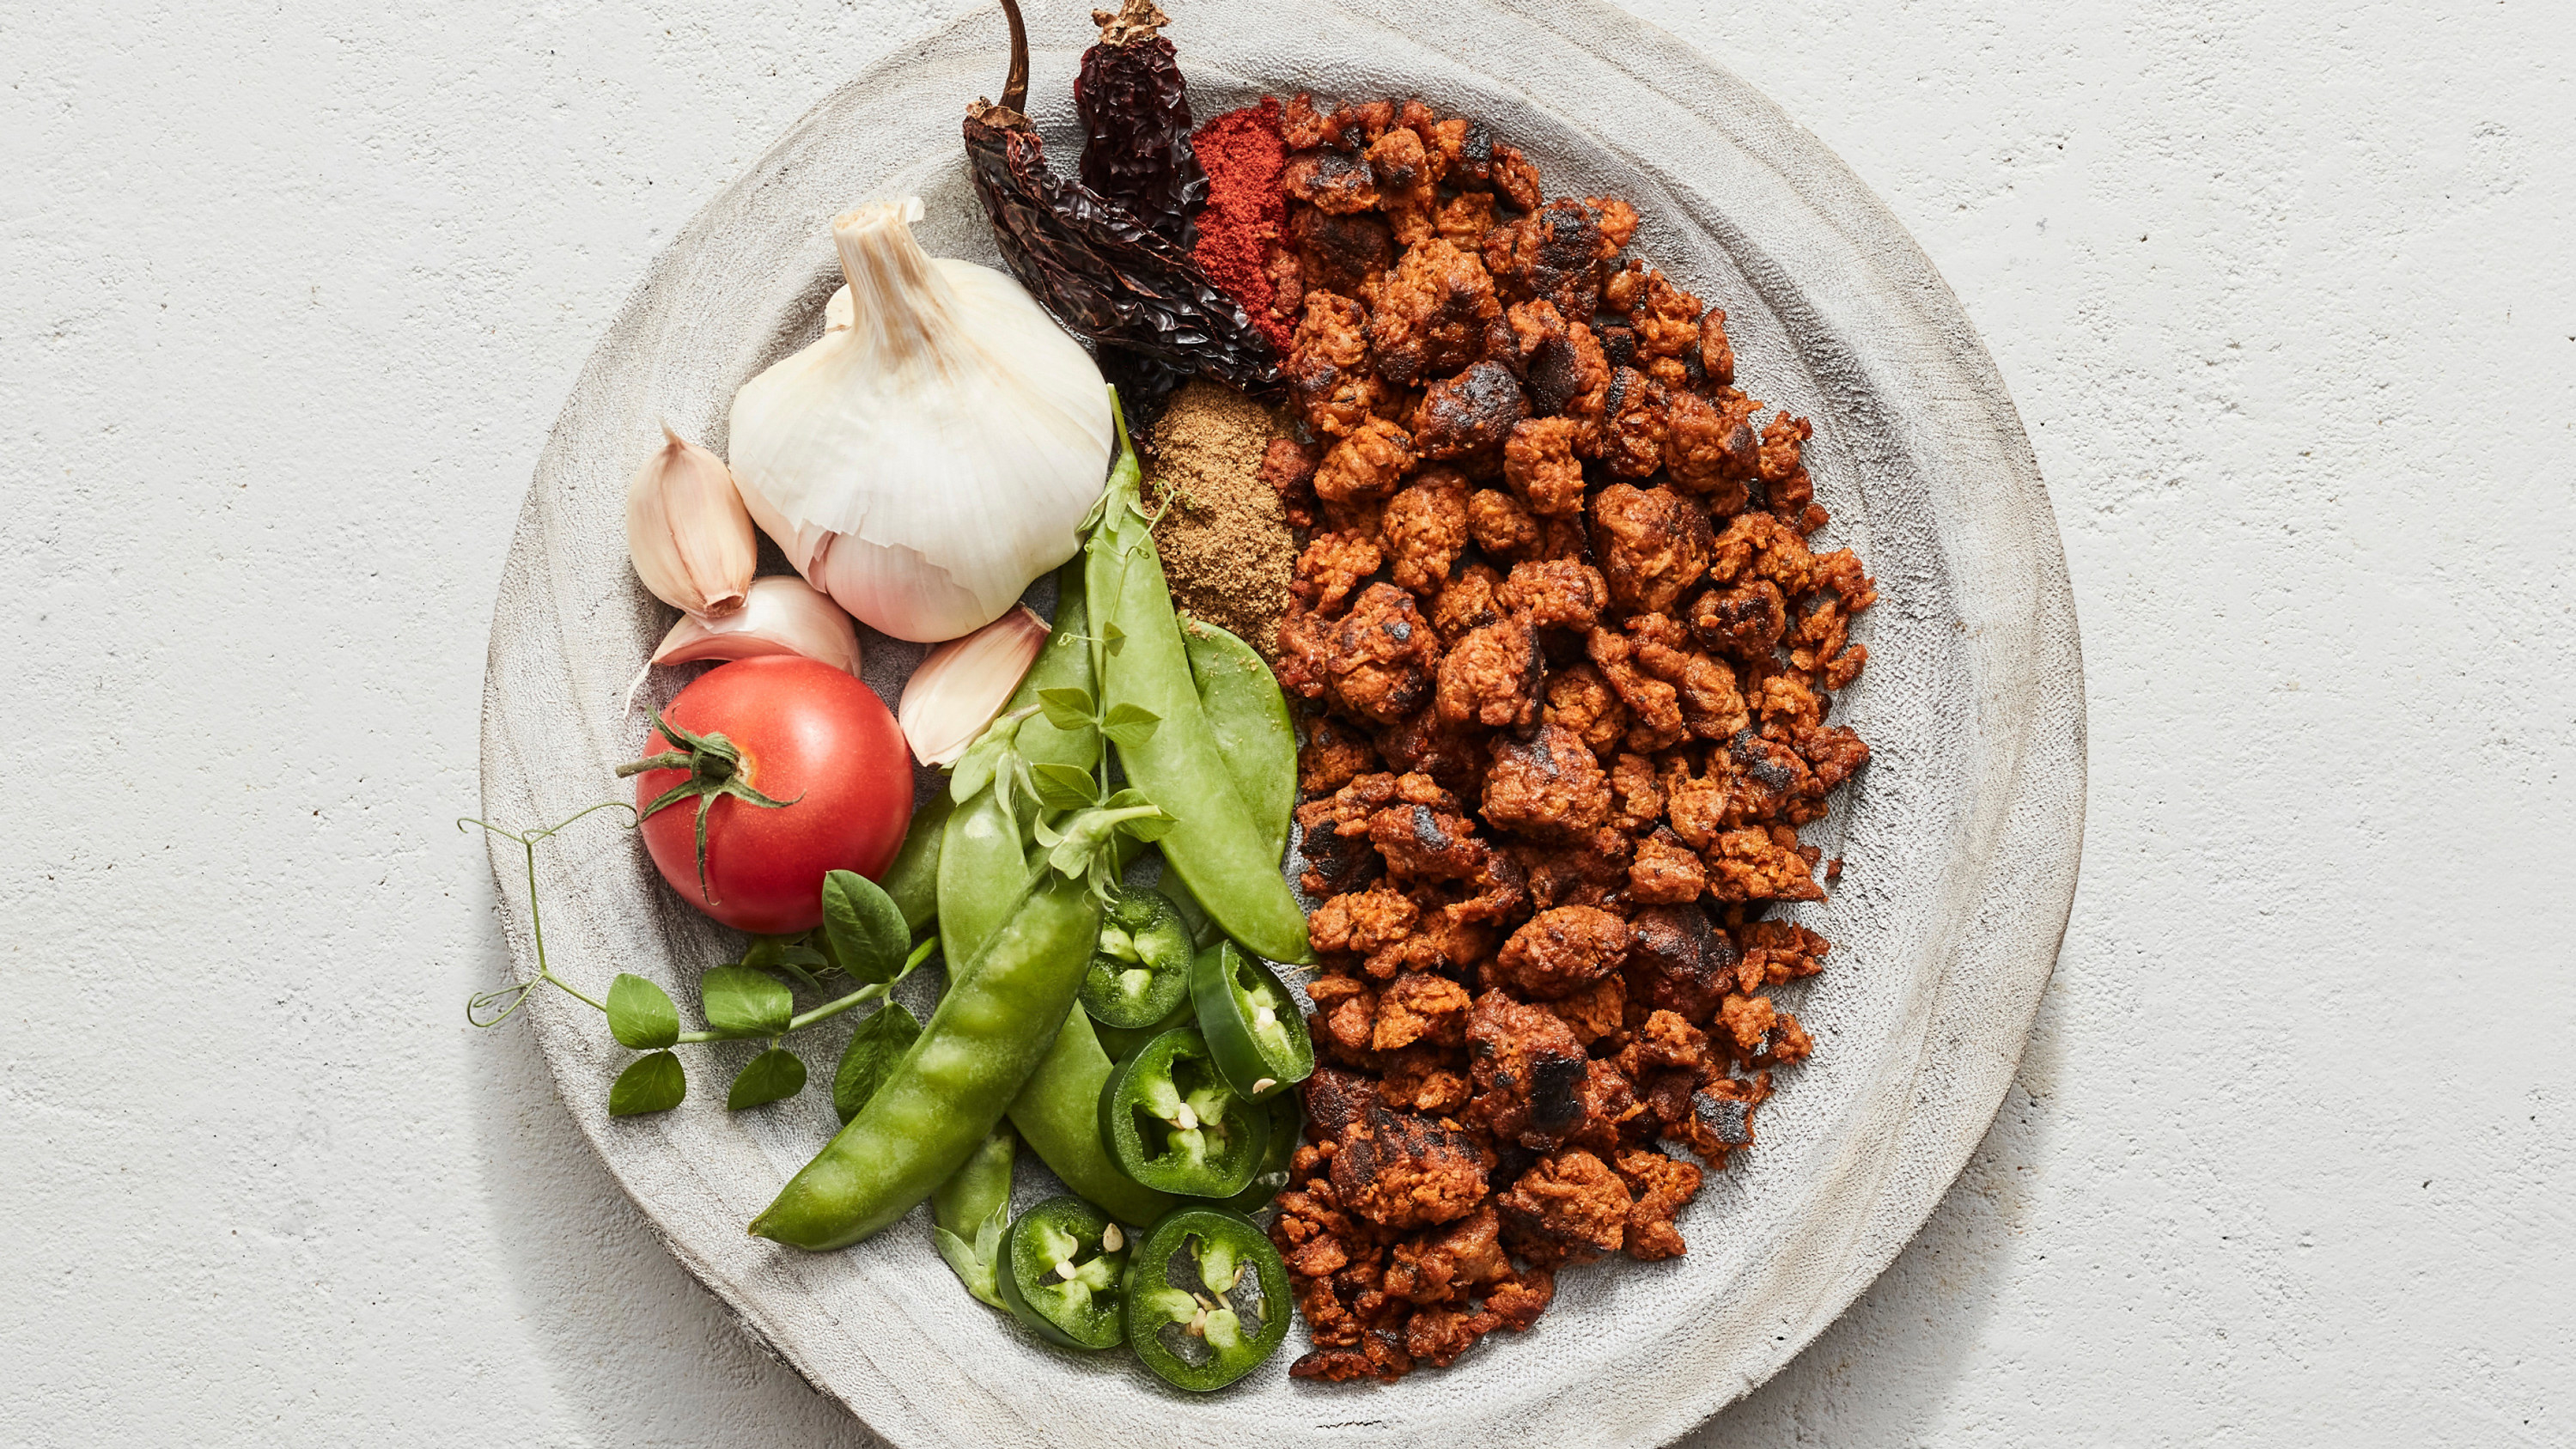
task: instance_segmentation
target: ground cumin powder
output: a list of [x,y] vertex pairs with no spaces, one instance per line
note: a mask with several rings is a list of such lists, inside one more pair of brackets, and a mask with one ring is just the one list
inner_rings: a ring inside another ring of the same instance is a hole
[[1269,440],[1280,434],[1268,409],[1223,385],[1199,379],[1180,390],[1155,428],[1148,480],[1155,497],[1178,493],[1154,533],[1174,601],[1185,611],[1236,634],[1275,665],[1279,622],[1285,611],[1297,548],[1277,492],[1259,474]]

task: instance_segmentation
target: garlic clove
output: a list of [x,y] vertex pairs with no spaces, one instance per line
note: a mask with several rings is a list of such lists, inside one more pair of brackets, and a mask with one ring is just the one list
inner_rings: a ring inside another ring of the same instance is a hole
[[825,328],[826,332],[846,330],[854,324],[854,307],[851,288],[845,283],[828,298],[824,313]]
[[1050,632],[1048,624],[1022,604],[974,632],[936,647],[916,670],[904,687],[897,713],[899,726],[919,762],[941,767],[955,762],[1001,710],[1037,657]]
[[713,618],[685,614],[666,636],[650,660],[656,666],[706,660],[732,660],[775,654],[795,654],[858,675],[862,656],[852,620],[825,595],[791,574],[753,579],[738,609]]
[[726,464],[709,451],[683,439],[664,424],[665,443],[632,475],[627,500],[627,536],[635,572],[654,596],[693,615],[716,618],[740,608],[756,567],[756,541],[752,520]]

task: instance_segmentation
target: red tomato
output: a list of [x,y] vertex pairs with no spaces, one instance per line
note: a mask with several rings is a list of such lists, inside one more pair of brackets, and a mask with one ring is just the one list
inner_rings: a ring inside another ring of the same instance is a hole
[[[644,821],[640,829],[659,872],[682,896],[723,924],[759,934],[802,933],[821,922],[820,886],[827,871],[844,868],[874,878],[891,863],[907,831],[914,788],[909,753],[895,719],[871,689],[842,670],[796,656],[776,655],[725,663],[689,684],[663,712],[675,726],[701,736],[720,733],[742,754],[736,777],[764,796],[795,802],[773,809],[725,794],[675,803]],[[677,768],[646,771],[636,777],[638,810],[691,777]],[[709,809],[705,865],[708,894],[701,894],[694,834],[699,809]],[[647,735],[644,757],[677,748],[656,728]]]

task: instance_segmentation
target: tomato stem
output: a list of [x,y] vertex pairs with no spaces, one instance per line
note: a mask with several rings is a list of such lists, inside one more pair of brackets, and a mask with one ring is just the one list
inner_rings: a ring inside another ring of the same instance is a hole
[[700,736],[668,720],[666,712],[656,711],[655,726],[667,741],[682,747],[619,765],[615,772],[620,779],[655,770],[687,769],[690,777],[666,791],[638,812],[638,823],[684,800],[698,803],[694,819],[694,856],[702,898],[711,905],[716,903],[707,874],[708,822],[716,797],[731,796],[761,808],[782,808],[804,797],[781,801],[757,791],[745,780],[742,750],[719,731]]

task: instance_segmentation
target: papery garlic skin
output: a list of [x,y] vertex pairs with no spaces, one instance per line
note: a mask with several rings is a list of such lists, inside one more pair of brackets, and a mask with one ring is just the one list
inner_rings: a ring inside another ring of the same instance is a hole
[[751,514],[805,577],[866,623],[897,638],[928,642],[956,638],[1003,615],[1030,582],[1074,555],[1079,524],[1102,492],[1114,432],[1105,384],[1089,355],[1010,277],[972,263],[927,257],[910,233],[922,203],[912,198],[862,206],[834,220],[834,236],[851,296],[851,321],[765,371],[736,393],[730,421],[733,472]]
[[936,647],[907,680],[897,711],[897,721],[917,760],[931,767],[954,763],[1000,712],[1035,661],[1051,632],[1048,624],[1023,604],[971,634]]
[[725,463],[713,453],[683,439],[665,423],[664,444],[645,460],[629,482],[626,518],[630,553],[638,578],[658,598],[693,615],[713,618],[740,608],[755,571],[757,541],[750,515]]
[[857,675],[861,666],[861,652],[853,621],[827,596],[793,575],[773,575],[752,580],[739,608],[713,619],[685,614],[655,650],[650,664],[669,665],[702,660],[734,660],[772,654],[796,654]]
[[845,330],[854,324],[854,306],[850,287],[846,283],[831,294],[824,309],[824,323],[826,332]]

